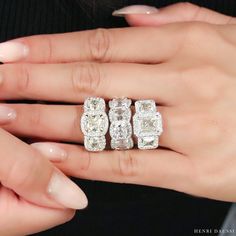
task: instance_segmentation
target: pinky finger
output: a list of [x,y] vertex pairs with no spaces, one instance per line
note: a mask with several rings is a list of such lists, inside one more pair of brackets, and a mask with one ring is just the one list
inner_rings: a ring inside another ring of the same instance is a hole
[[55,143],[36,143],[32,145],[39,150],[43,155],[55,162],[56,166],[68,175],[76,177],[94,180],[106,181],[120,183],[128,183],[167,188],[185,192],[191,184],[191,164],[188,158],[185,156],[176,152],[162,149],[142,151],[138,150],[118,151],[88,152],[81,146]]

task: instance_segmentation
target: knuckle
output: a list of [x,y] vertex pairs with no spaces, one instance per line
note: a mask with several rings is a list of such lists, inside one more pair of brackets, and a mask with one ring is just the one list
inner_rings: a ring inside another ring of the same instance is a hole
[[82,154],[83,158],[81,158],[80,166],[79,170],[80,168],[80,171],[83,171],[88,172],[90,170],[91,166],[92,156],[93,154],[94,153],[90,152],[83,150]]
[[30,126],[28,127],[33,127],[37,128],[37,127],[41,128],[42,121],[42,117],[41,110],[39,105],[31,105],[30,110],[30,114],[29,119],[28,121]]
[[79,65],[77,64],[76,63],[72,70],[71,79],[74,92],[77,94],[82,92],[91,94],[95,93],[95,92],[100,85],[102,76],[101,67],[98,63],[84,63]]
[[197,124],[196,121],[193,121],[194,119],[193,117],[191,122],[192,124],[195,122],[195,123],[194,127],[189,125],[190,129],[190,132],[193,132],[192,135],[199,145],[200,144],[210,147],[211,145],[215,145],[221,143],[222,141],[223,133],[222,135],[223,130],[220,123],[217,118],[212,115],[208,112],[207,112],[203,115],[205,116],[200,116],[196,115],[194,120],[198,119],[198,120]]
[[110,57],[111,45],[111,34],[109,29],[100,28],[98,29],[92,30],[91,33],[89,40],[88,39],[90,54],[91,54],[91,58],[96,61],[101,61],[106,62],[104,61],[109,61],[111,56]]
[[118,160],[118,174],[123,177],[133,177],[138,176],[139,172],[139,164],[138,159],[134,156],[132,152],[127,150],[128,151],[117,151],[116,153]]
[[220,125],[217,119],[213,117],[214,118],[208,118],[204,119],[202,126],[202,128],[204,131],[204,138],[203,142],[209,144],[214,144],[212,145],[219,144],[222,140],[222,128],[221,130]]
[[223,92],[224,92],[224,88],[221,81],[223,81],[219,77],[220,72],[215,66],[207,65],[205,66],[197,67],[193,67],[180,72],[179,71],[179,76],[183,84],[182,84],[185,89],[185,91],[189,91],[190,92],[192,96],[205,102],[214,102],[218,101],[221,97]]
[[[211,40],[208,40],[206,43],[205,36],[213,38],[211,36],[215,35],[216,31],[214,27],[209,24],[201,22],[192,22],[186,24],[186,37],[188,44],[192,45],[196,47],[196,45],[199,46],[203,46],[205,45],[207,47],[210,45],[207,42],[211,43],[212,43]],[[204,45],[202,42],[202,41],[204,41]]]
[[179,7],[181,9],[185,9],[185,11],[187,11],[195,9],[197,7],[199,7],[189,2],[178,2],[180,3],[176,3],[177,7]]
[[51,63],[53,60],[53,45],[52,40],[50,35],[46,35],[42,36],[37,36],[39,41],[40,41],[42,45],[45,50],[43,50],[39,53],[42,53],[42,61],[46,63]]
[[30,75],[30,71],[29,66],[25,64],[20,64],[22,65],[18,65],[17,72],[18,79],[16,85],[18,93],[23,95],[25,97],[30,92],[31,88],[30,80],[31,76]]

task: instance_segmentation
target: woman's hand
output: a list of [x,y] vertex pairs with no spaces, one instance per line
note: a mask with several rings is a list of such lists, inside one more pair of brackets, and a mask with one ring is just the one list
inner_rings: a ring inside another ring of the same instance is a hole
[[[17,40],[0,45],[2,61],[9,62],[16,60],[21,63],[2,65],[0,70],[2,75],[1,99],[33,99],[68,102],[81,104],[87,96],[101,96],[107,99],[126,96],[134,99],[153,98],[159,105],[159,109],[163,116],[164,132],[160,140],[160,149],[153,151],[132,150],[128,151],[107,151],[99,153],[87,153],[82,146],[54,143],[40,143],[33,145],[45,155],[52,159],[63,172],[77,177],[107,181],[149,185],[172,189],[199,196],[228,201],[236,201],[236,190],[233,186],[236,180],[235,168],[236,164],[236,127],[235,123],[236,113],[235,107],[236,101],[236,71],[234,63],[236,56],[236,26],[189,22],[164,25],[157,27],[145,27],[89,31],[57,35],[34,36]],[[42,105],[4,104],[16,111],[18,118],[3,127],[16,135],[59,141],[65,141],[83,143],[83,138],[79,124],[82,109],[81,105]],[[61,154],[67,152],[67,159],[61,160]]]
[[[78,209],[83,208],[87,205],[87,200],[85,196],[79,188],[58,170],[45,158],[33,148],[19,140],[3,130],[0,130],[0,183],[0,235],[27,235],[50,228],[63,223],[71,219],[76,211],[71,209]],[[0,111],[1,122],[3,121],[4,113],[8,115],[8,120],[14,119],[15,115],[11,110]]]

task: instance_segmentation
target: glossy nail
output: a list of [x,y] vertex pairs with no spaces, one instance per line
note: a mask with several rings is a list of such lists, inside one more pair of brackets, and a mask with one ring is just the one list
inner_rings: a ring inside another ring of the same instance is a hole
[[6,106],[0,105],[0,123],[4,123],[14,120],[16,117],[16,113],[14,109],[13,111],[13,109]]
[[129,6],[116,10],[111,14],[114,16],[122,16],[130,14],[153,14],[158,12],[158,9],[155,7],[143,5],[133,5]]
[[43,143],[35,143],[31,144],[31,146],[37,149],[41,154],[49,159],[49,160],[57,162],[63,161],[67,159],[67,152],[58,146],[57,144],[45,142],[46,143],[41,142]]
[[50,197],[60,204],[67,208],[76,209],[81,209],[85,208],[88,204],[88,201],[86,196],[82,190],[73,182],[63,174],[58,171],[55,171],[52,176],[48,187],[48,193]]
[[0,43],[0,61],[4,63],[5,62],[12,62],[17,61],[27,56],[29,51],[28,47],[25,45],[19,42],[11,41],[6,42]]

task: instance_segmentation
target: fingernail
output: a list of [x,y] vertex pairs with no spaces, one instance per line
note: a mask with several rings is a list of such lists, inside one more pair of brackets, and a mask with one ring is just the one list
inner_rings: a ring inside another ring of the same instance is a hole
[[12,62],[17,61],[27,56],[29,51],[28,47],[20,42],[8,41],[9,42],[0,43],[0,61],[3,62]]
[[0,106],[0,123],[2,123],[10,121],[15,119],[16,117],[16,113],[14,109],[13,111],[13,109],[6,106]]
[[123,16],[129,14],[153,14],[158,12],[158,9],[155,7],[143,5],[130,5],[132,6],[128,6],[120,9],[119,10],[115,10],[112,14],[114,16]]
[[52,198],[57,202],[67,208],[76,209],[81,209],[85,208],[88,204],[88,201],[86,196],[82,190],[73,182],[68,178],[58,171],[55,171],[52,176],[48,187],[48,192],[51,197]]
[[67,159],[67,152],[61,148],[57,145],[52,143],[48,143],[44,142],[46,143],[34,143],[30,145],[35,148],[39,151],[39,152],[50,160],[55,162],[57,161],[59,162],[64,160]]

